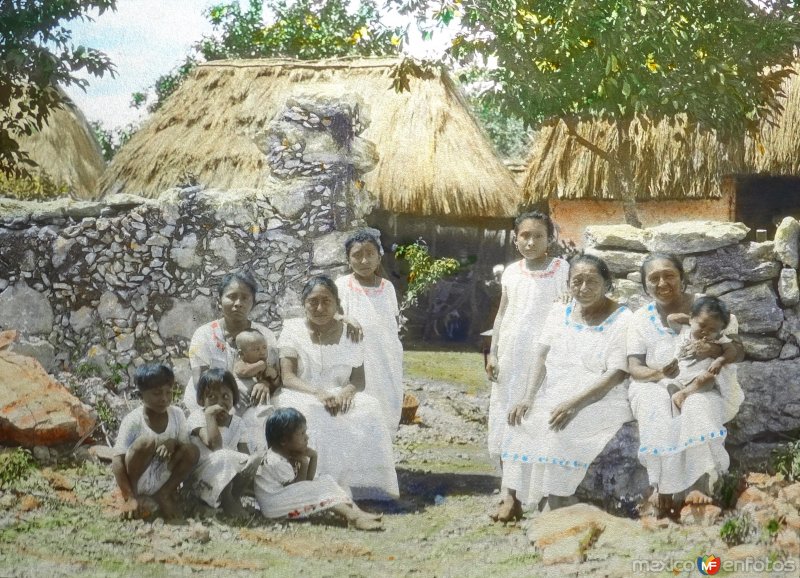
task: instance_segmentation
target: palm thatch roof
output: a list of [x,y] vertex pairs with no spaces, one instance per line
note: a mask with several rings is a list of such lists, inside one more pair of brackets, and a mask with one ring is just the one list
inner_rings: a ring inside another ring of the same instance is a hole
[[800,74],[800,64],[795,64],[795,74],[783,81],[782,88],[784,95],[780,100],[783,110],[772,122],[763,122],[755,138],[748,138],[746,157],[748,166],[751,172],[773,175],[789,175],[800,176]]
[[44,176],[57,186],[66,188],[76,197],[83,199],[92,199],[98,197],[98,183],[106,165],[100,147],[85,117],[75,104],[62,94],[66,100],[63,107],[52,110],[43,129],[37,133],[19,139],[20,148],[28,153],[31,159],[38,164],[34,172]]
[[[785,175],[800,175],[800,102],[800,76],[794,75],[784,80],[780,101],[784,111],[771,123],[763,122],[757,137],[725,142],[718,139],[714,131],[704,130],[688,122],[684,115],[653,121],[639,117],[630,125],[629,136],[633,146],[630,163],[637,200],[708,199],[721,197],[722,177],[729,174],[761,173]],[[541,128],[534,139],[523,189],[524,202],[530,204],[550,198],[611,200],[619,198],[610,182],[608,162],[585,146],[571,133],[563,119],[555,123]],[[619,141],[616,125],[606,121],[577,122],[574,133],[613,157],[619,153]]]
[[[720,197],[721,176],[744,169],[744,145],[720,142],[713,131],[702,130],[690,124],[683,115],[652,122],[645,118],[637,118],[630,124],[628,136],[632,144],[630,166],[637,200],[700,199]],[[582,140],[592,144],[612,158],[619,154],[619,137],[616,125],[607,121],[587,121],[576,123],[575,132],[580,138],[572,135],[563,119],[552,125],[542,127],[535,137],[523,190],[524,203],[535,203],[548,198],[569,199],[594,199],[607,200],[618,199],[607,161],[584,144]]]
[[105,194],[126,192],[152,197],[179,183],[186,172],[193,174],[201,184],[220,189],[245,188],[266,189],[267,161],[253,141],[253,131],[265,128],[292,96],[317,92],[356,93],[366,105],[370,125],[360,136],[374,143],[380,157],[377,167],[365,175],[366,188],[378,197],[380,209],[398,213],[459,217],[505,217],[514,213],[519,199],[519,188],[470,113],[461,91],[447,74],[437,72],[432,79],[411,79],[410,91],[398,93],[391,88],[390,68],[398,62],[393,59],[348,59],[303,61],[283,60],[222,60],[201,65],[117,154],[104,176],[101,187]]

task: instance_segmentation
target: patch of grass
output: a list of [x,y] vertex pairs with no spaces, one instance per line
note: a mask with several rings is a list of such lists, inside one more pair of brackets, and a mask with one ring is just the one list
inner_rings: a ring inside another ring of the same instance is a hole
[[16,486],[19,482],[24,481],[31,473],[35,469],[36,463],[30,451],[23,448],[19,447],[13,450],[0,453],[0,488],[8,488]]
[[480,353],[415,351],[404,351],[404,374],[408,377],[455,383],[464,386],[469,395],[488,390],[489,386],[484,370],[483,357]]

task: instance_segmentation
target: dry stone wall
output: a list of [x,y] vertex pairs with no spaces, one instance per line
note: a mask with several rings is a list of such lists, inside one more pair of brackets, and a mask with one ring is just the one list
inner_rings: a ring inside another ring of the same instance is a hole
[[272,171],[259,190],[211,190],[189,185],[166,191],[157,201],[119,194],[100,202],[27,203],[0,199],[0,328],[17,329],[24,338],[12,348],[37,358],[51,371],[60,366],[94,365],[107,373],[153,360],[170,360],[178,369],[185,368],[189,338],[198,326],[218,316],[216,289],[223,275],[236,268],[248,267],[261,285],[253,318],[277,329],[284,317],[300,314],[299,291],[308,276],[319,272],[336,273],[344,263],[343,240],[351,229],[364,227],[363,216],[372,209],[372,198],[361,188],[360,176],[375,165],[374,151],[357,136],[364,128],[357,99],[300,95],[255,139]]

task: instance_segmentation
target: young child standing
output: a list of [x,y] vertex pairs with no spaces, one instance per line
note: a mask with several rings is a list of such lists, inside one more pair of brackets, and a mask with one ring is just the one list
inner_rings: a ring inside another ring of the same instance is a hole
[[[665,384],[672,397],[674,415],[678,413],[687,397],[695,393],[711,389],[716,386],[727,405],[735,404],[737,409],[743,396],[734,376],[730,376],[724,369],[736,370],[729,365],[735,362],[738,353],[732,341],[723,333],[731,321],[731,316],[726,305],[720,300],[714,297],[703,296],[696,299],[693,304],[689,315],[678,313],[668,315],[667,320],[672,330],[679,334],[674,363],[678,364],[679,374]],[[715,358],[698,358],[695,353],[695,346],[699,341],[721,345],[721,354]]]
[[[237,414],[242,415],[247,433],[247,443],[250,453],[258,453],[266,451],[263,432],[267,418],[275,408],[271,404],[271,395],[280,385],[279,373],[276,368],[279,367],[279,356],[277,348],[269,346],[264,335],[255,328],[242,330],[237,336],[235,341],[238,351],[237,359],[234,363],[234,371],[239,390],[239,400],[236,404]],[[251,394],[256,383],[265,383],[269,389],[262,389],[262,395],[257,398]]]
[[490,455],[499,458],[506,429],[509,410],[522,400],[525,393],[533,359],[531,352],[554,302],[568,292],[569,266],[564,259],[548,256],[548,248],[555,239],[555,228],[551,219],[540,211],[522,213],[515,219],[513,240],[523,258],[509,265],[504,269],[501,279],[502,294],[499,309],[494,323],[490,353],[487,360],[486,372],[492,382],[488,426],[488,443]]
[[268,518],[302,518],[329,509],[347,520],[349,525],[360,530],[382,530],[381,516],[373,516],[359,509],[352,501],[347,493],[328,474],[315,479],[317,459],[317,453],[308,446],[306,418],[294,408],[282,408],[277,410],[266,420],[265,435],[269,449],[266,456],[258,470],[255,482],[255,494],[263,515]]
[[134,375],[134,381],[142,399],[142,405],[125,416],[121,424],[113,451],[112,470],[125,502],[123,515],[136,517],[142,514],[139,498],[143,496],[153,496],[166,519],[178,516],[177,488],[190,474],[198,459],[198,449],[190,443],[186,422],[183,412],[172,404],[175,379],[171,368],[160,364],[151,364],[138,367]]
[[365,392],[376,398],[382,406],[386,425],[393,434],[397,429],[402,411],[403,397],[402,367],[403,349],[399,337],[399,309],[394,286],[379,274],[381,258],[383,251],[378,239],[367,231],[359,231],[348,238],[345,243],[345,251],[352,273],[337,279],[336,283],[346,324],[363,331],[365,354],[364,366],[366,386]]
[[236,381],[231,373],[223,369],[215,368],[203,372],[196,386],[197,400],[202,408],[191,413],[188,419],[188,425],[193,441],[198,448],[200,457],[192,476],[195,490],[203,501],[212,507],[222,506],[224,512],[231,516],[241,516],[247,514],[241,504],[242,493],[253,481],[254,476],[262,455],[247,455],[246,430],[244,421],[234,413],[234,406],[238,402],[239,392]]

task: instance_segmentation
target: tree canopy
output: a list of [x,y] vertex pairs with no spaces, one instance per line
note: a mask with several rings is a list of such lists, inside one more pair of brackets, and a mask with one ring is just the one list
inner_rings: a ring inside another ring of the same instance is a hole
[[[656,116],[682,113],[715,130],[739,132],[772,112],[782,79],[793,72],[794,50],[800,43],[800,10],[795,1],[703,0],[449,0],[435,2],[434,19],[444,25],[459,17],[461,27],[449,51],[459,61],[474,62],[476,57],[496,59],[497,66],[486,71],[496,87],[486,95],[503,109],[533,125],[560,117],[629,119],[638,114]],[[419,9],[418,0],[410,2]]]
[[[158,109],[165,98],[175,90],[198,62],[237,58],[267,58],[288,57],[302,59],[313,59],[352,56],[383,56],[397,54],[405,33],[403,28],[384,26],[378,6],[373,0],[350,2],[346,0],[250,0],[248,7],[243,9],[238,0],[211,6],[205,13],[214,30],[213,35],[202,37],[179,67],[160,77],[153,86],[154,98],[147,106],[150,112]],[[133,95],[133,105],[137,107],[145,106],[148,94],[139,92]]]
[[102,13],[115,8],[116,0],[0,0],[0,171],[16,178],[31,177],[30,169],[36,165],[19,146],[18,139],[41,129],[54,108],[62,106],[66,97],[57,87],[75,85],[85,89],[89,81],[77,75],[82,72],[99,77],[107,73],[114,74],[114,66],[104,53],[91,48],[73,45],[70,32],[64,24],[73,19],[91,19],[87,14],[91,9]]

